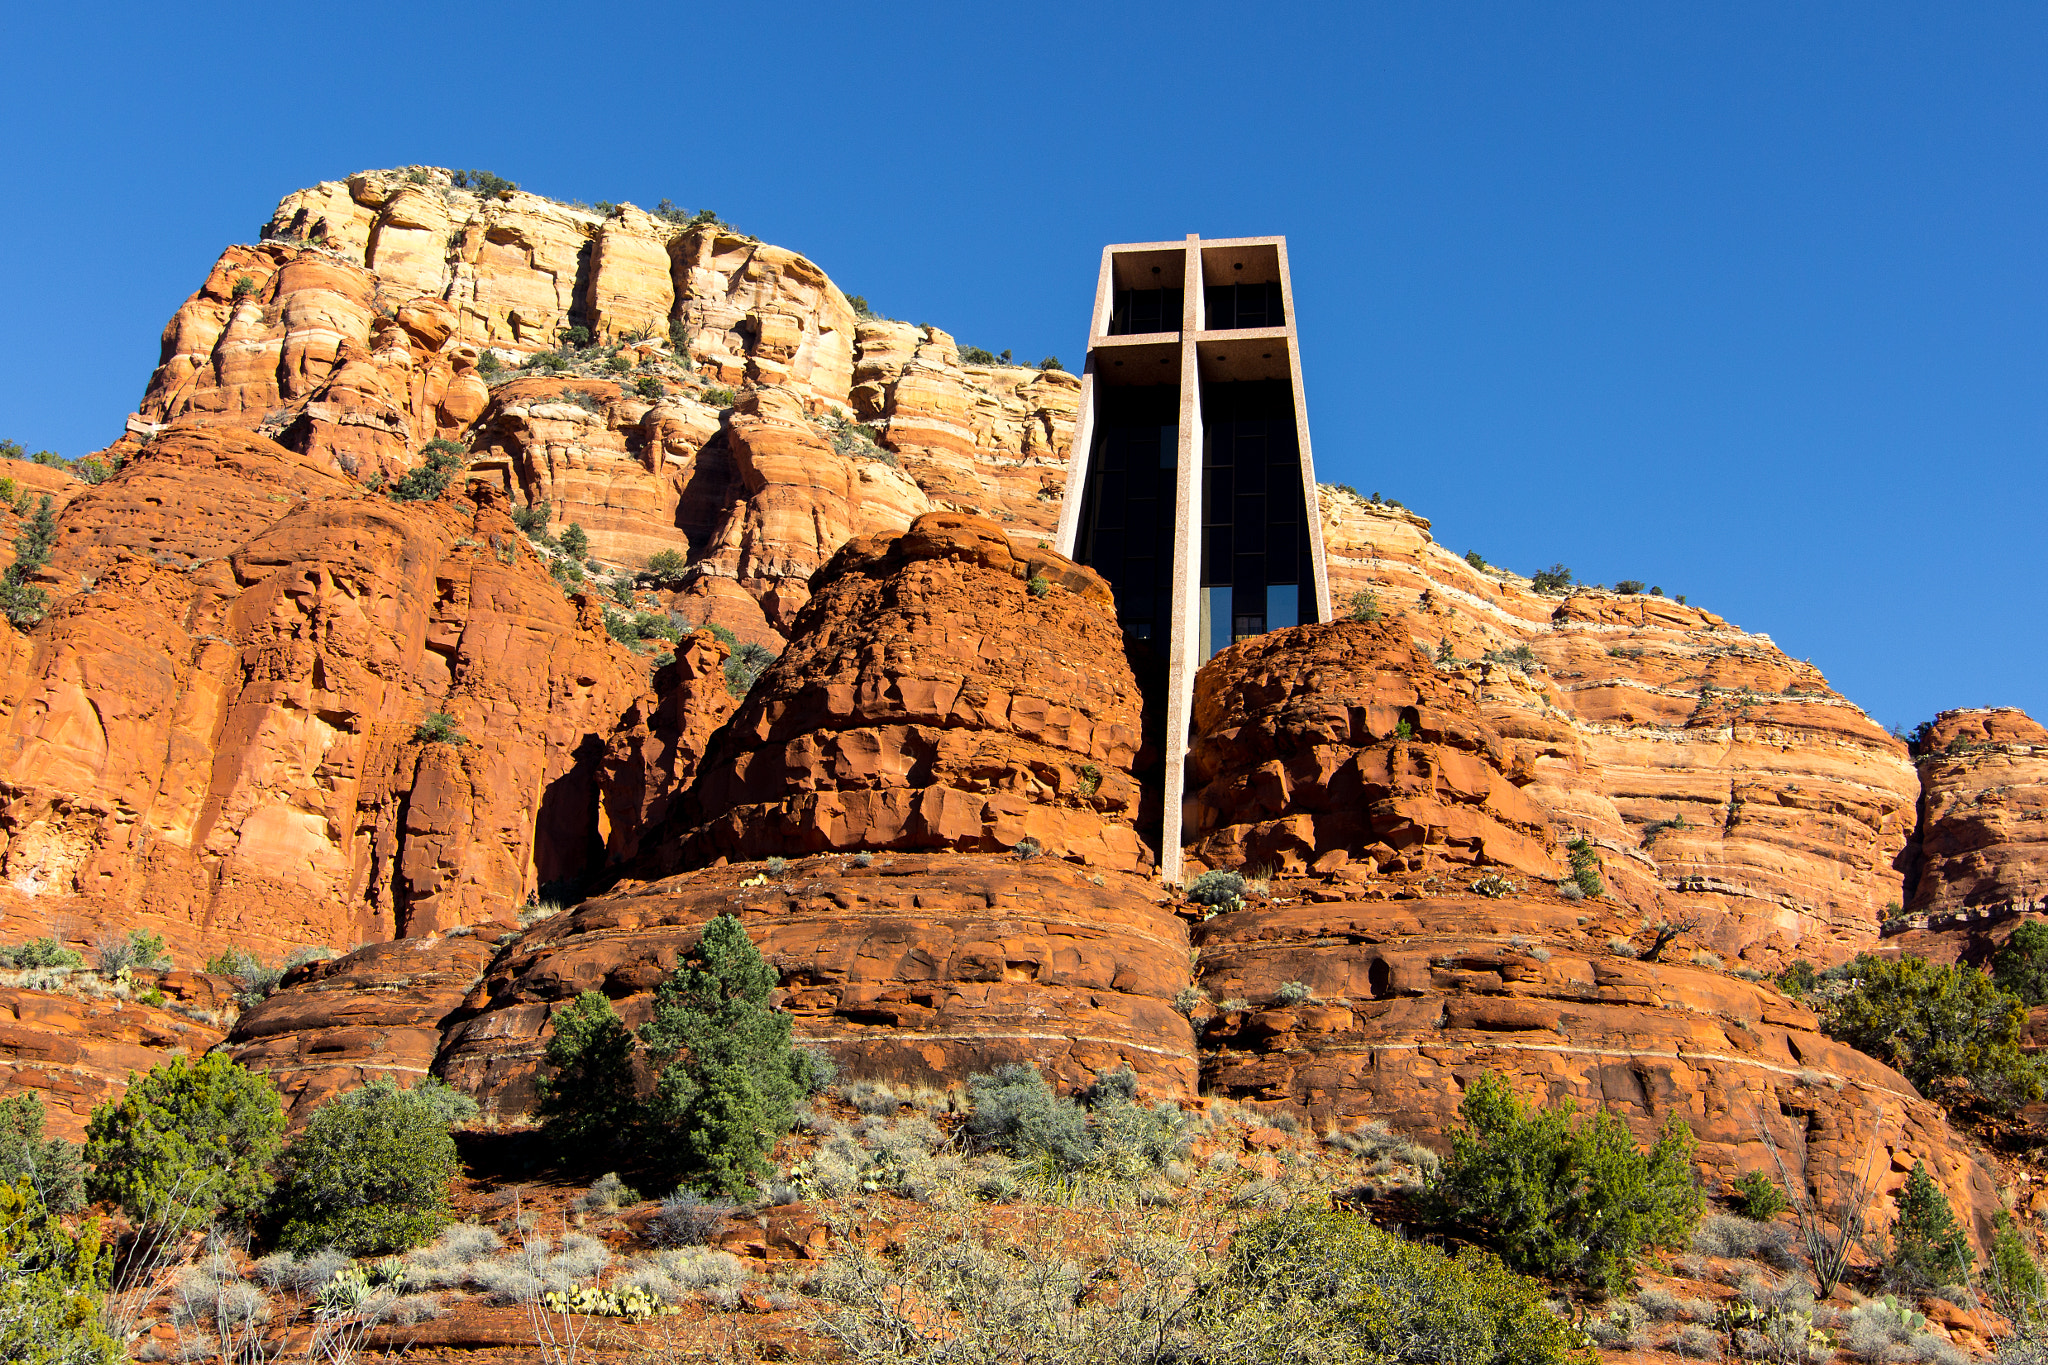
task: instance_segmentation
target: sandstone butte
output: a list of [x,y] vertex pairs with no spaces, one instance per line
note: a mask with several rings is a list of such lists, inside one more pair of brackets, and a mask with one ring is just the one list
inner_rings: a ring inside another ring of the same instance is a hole
[[[76,1138],[90,1104],[155,1055],[225,1043],[284,1087],[295,1114],[374,1073],[445,1076],[507,1124],[529,1117],[550,1014],[580,989],[604,989],[630,1021],[712,914],[734,911],[781,969],[798,1030],[859,1074],[948,1081],[1001,1060],[1029,1059],[1070,1085],[1127,1062],[1150,1095],[1221,1094],[1321,1121],[1373,1114],[1439,1144],[1465,1081],[1497,1067],[1532,1095],[1611,1105],[1645,1135],[1673,1111],[1693,1124],[1710,1177],[1770,1167],[1765,1132],[1824,1196],[1866,1151],[1881,1152],[1891,1189],[1924,1157],[1985,1237],[2000,1200],[1989,1163],[1898,1075],[1824,1038],[1811,1012],[1751,979],[1797,957],[1832,963],[2034,895],[2042,860],[2042,729],[2014,711],[1945,713],[1910,753],[1807,665],[1698,606],[1589,588],[1558,595],[1443,549],[1417,514],[1326,486],[1319,500],[1336,597],[1371,589],[1384,618],[1279,631],[1220,654],[1199,677],[1187,850],[1196,865],[1270,872],[1272,891],[1211,919],[1153,879],[1159,749],[1102,580],[1046,549],[1064,485],[1079,385],[1068,373],[967,362],[947,333],[861,315],[815,263],[722,226],[454,189],[445,170],[364,172],[287,196],[253,245],[229,247],[165,329],[161,356],[96,488],[35,465],[4,471],[60,504],[46,618],[0,648],[0,909],[6,938],[154,929],[186,970],[224,948],[340,950],[238,1017],[221,979],[173,971],[166,1008],[0,986],[0,1068],[55,1097],[52,1130]],[[703,630],[635,642],[632,621],[719,625],[780,655],[741,701],[725,687],[730,648]],[[442,440],[463,454],[445,495],[401,503],[388,495]],[[520,531],[541,510],[588,533],[587,566]],[[1566,843],[1587,840],[1609,894],[1565,899]],[[1646,946],[1661,921],[1692,926],[1662,962],[1616,955],[1610,939]],[[528,365],[579,326],[605,348]]]

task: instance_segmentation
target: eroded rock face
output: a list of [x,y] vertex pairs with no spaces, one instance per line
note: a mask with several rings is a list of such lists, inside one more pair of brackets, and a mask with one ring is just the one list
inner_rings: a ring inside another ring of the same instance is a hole
[[[2000,1203],[1994,1174],[1949,1131],[1942,1112],[1893,1071],[1820,1033],[1813,1014],[1774,991],[1705,967],[1636,961],[1608,951],[1604,916],[1581,926],[1584,906],[1549,897],[1424,897],[1369,902],[1321,893],[1302,903],[1229,912],[1196,927],[1200,983],[1212,998],[1247,1002],[1205,1032],[1204,1087],[1252,1101],[1288,1101],[1324,1122],[1369,1115],[1439,1144],[1455,1122],[1463,1088],[1487,1069],[1503,1072],[1530,1099],[1608,1106],[1626,1118],[1645,1142],[1669,1113],[1681,1115],[1700,1140],[1699,1162],[1709,1191],[1749,1169],[1777,1175],[1764,1131],[1823,1204],[1844,1197],[1860,1163],[1879,1175],[1885,1204],[1921,1158],[1987,1243]],[[1308,999],[1284,1004],[1280,988],[1290,982],[1308,987]]]
[[1509,746],[1479,715],[1473,679],[1440,673],[1414,647],[1408,622],[1399,618],[1371,623],[1346,621],[1271,632],[1223,651],[1196,678],[1187,832],[1190,853],[1207,864],[1333,871],[1362,856],[1380,870],[1425,871],[1451,860],[1547,877],[1560,873],[1546,814],[1503,774]]
[[510,925],[485,925],[475,933],[372,944],[341,957],[296,969],[283,989],[243,1012],[226,1041],[234,1061],[262,1072],[280,1089],[289,1120],[296,1125],[327,1099],[386,1075],[405,1088],[430,1074],[440,1047],[442,1026],[472,992],[493,957],[498,932],[510,932]]
[[1939,917],[1963,912],[2031,906],[2048,896],[2048,730],[2015,708],[1997,708],[1941,712],[1916,745],[1922,782],[1917,880],[1907,910],[1916,915]]
[[998,851],[1033,840],[1048,854],[1110,869],[1145,870],[1153,858],[1133,829],[1140,793],[1130,773],[1141,742],[1141,697],[1124,657],[1108,588],[1094,573],[1047,551],[1018,557],[1000,527],[983,519],[935,512],[921,517],[901,537],[856,539],[810,581],[815,595],[797,618],[791,645],[759,681],[703,764],[687,817],[701,823],[682,834],[678,865],[840,849]]
[[1586,837],[1598,848],[1609,885],[1645,919],[1700,917],[1717,950],[1768,967],[1791,957],[1838,961],[1874,943],[1888,903],[1898,899],[1919,785],[1901,744],[1828,687],[1819,671],[1710,613],[1660,596],[1575,589],[1569,596],[1535,593],[1528,580],[1491,566],[1478,568],[1435,544],[1423,517],[1325,486],[1320,500],[1335,597],[1370,588],[1384,610],[1404,612],[1418,649],[1456,656],[1442,671],[1470,680],[1482,716],[1507,743],[1506,769],[1529,798],[1545,809],[1559,838]]
[[601,897],[536,927],[498,961],[448,1028],[439,1072],[478,1098],[488,1116],[515,1118],[532,1114],[536,1077],[554,1012],[585,990],[602,990],[632,1027],[650,1017],[653,991],[714,916],[733,912],[783,978],[783,1002],[795,1015],[797,1041],[829,1047],[851,1075],[953,1083],[1003,1061],[1029,1061],[1069,1086],[1128,1063],[1151,1094],[1188,1096],[1194,1077],[1192,1029],[1171,1002],[1188,981],[1187,933],[1160,889],[1148,879],[1119,873],[1094,874],[1051,858],[881,854],[864,867],[846,855],[793,860],[772,878],[757,864],[691,873]]
[[646,836],[669,823],[677,798],[689,790],[711,738],[738,706],[723,671],[731,652],[708,631],[702,629],[677,645],[674,661],[657,672],[651,688],[632,703],[611,732],[602,766],[600,828],[608,864],[623,865],[640,857]]
[[[47,1136],[81,1142],[93,1108],[124,1093],[129,1074],[146,1072],[180,1052],[197,1056],[222,1040],[221,1027],[173,1008],[111,998],[93,1000],[53,992],[0,987],[0,1092],[33,1091],[43,1100]],[[204,980],[180,972],[188,981],[169,983],[201,1001],[208,998]]]
[[[600,739],[646,685],[642,664],[607,638],[594,600],[565,601],[497,502],[400,503],[362,495],[310,458],[226,428],[180,428],[153,441],[113,478],[70,502],[44,579],[55,596],[47,620],[27,636],[9,631],[0,683],[0,899],[14,920],[153,927],[195,961],[232,943],[274,958],[293,945],[344,945],[508,916],[542,882],[584,869],[597,854]],[[429,712],[446,713],[467,744],[423,743],[414,732]]]

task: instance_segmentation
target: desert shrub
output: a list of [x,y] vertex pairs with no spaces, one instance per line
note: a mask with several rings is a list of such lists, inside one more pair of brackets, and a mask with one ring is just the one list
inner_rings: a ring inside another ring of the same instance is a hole
[[583,585],[587,575],[579,562],[567,558],[559,558],[552,561],[548,566],[550,574],[566,593],[572,593]]
[[[723,915],[711,921],[673,974],[656,988],[653,1015],[634,1038],[601,995],[588,991],[557,1016],[547,1056],[556,1073],[544,1081],[542,1111],[550,1137],[565,1151],[587,1157],[625,1143],[637,1143],[646,1158],[704,1192],[740,1198],[753,1194],[754,1180],[769,1173],[766,1154],[793,1123],[795,1101],[811,1075],[810,1063],[790,1046],[790,1015],[767,1005],[778,978],[734,916]],[[635,1083],[635,1059],[641,1051],[656,1078],[652,1096],[642,1102]]]
[[1600,897],[1605,891],[1599,856],[1590,841],[1581,836],[1571,840],[1567,847],[1572,882],[1588,897]]
[[1039,362],[1038,368],[1042,371],[1048,371],[1059,372],[1064,371],[1065,368],[1057,356],[1048,355]]
[[423,462],[406,471],[389,489],[388,496],[397,501],[431,501],[440,498],[447,490],[455,473],[466,461],[461,447],[446,439],[434,439],[422,447]]
[[300,1254],[330,1245],[353,1257],[400,1252],[429,1241],[446,1221],[449,1183],[457,1171],[456,1151],[440,1106],[430,1099],[399,1088],[387,1077],[322,1104],[282,1155],[272,1209],[281,1226],[279,1245]]
[[738,646],[724,664],[724,676],[729,693],[737,697],[745,697],[763,672],[776,660],[776,654],[764,646],[753,641]]
[[1646,586],[1642,580],[1623,579],[1616,582],[1615,591],[1622,594],[1637,595],[1642,594]]
[[580,525],[572,522],[559,535],[558,542],[562,550],[571,557],[579,561],[587,558],[589,551],[589,537]]
[[284,1117],[276,1091],[267,1079],[232,1062],[224,1054],[213,1053],[196,1060],[178,1056],[132,1080],[122,1097],[96,1107],[89,1122],[86,1158],[94,1170],[86,1185],[89,1196],[118,1204],[137,1222],[145,1220],[166,1231],[202,1226],[216,1217],[243,1218],[259,1208],[272,1187],[268,1166],[280,1148]]
[[[406,1284],[427,1288],[452,1288],[468,1282],[477,1264],[498,1250],[502,1244],[501,1237],[489,1228],[473,1224],[454,1224],[445,1228],[432,1244],[409,1253],[405,1258]],[[345,1262],[338,1252],[326,1252],[307,1258],[303,1265],[329,1255],[338,1262]],[[281,1253],[285,1259],[284,1271],[291,1273],[293,1263],[288,1253]],[[328,1270],[319,1282],[332,1277],[333,1270]],[[258,1270],[272,1259],[267,1257]]]
[[1303,1003],[1310,998],[1311,992],[1305,984],[1300,982],[1286,982],[1279,987],[1276,996],[1281,1003],[1290,1005]]
[[1200,904],[1215,906],[1229,906],[1241,899],[1246,889],[1245,879],[1239,872],[1227,870],[1213,870],[1202,873],[1186,890],[1187,899]]
[[54,968],[78,968],[85,964],[81,954],[50,937],[43,937],[27,941],[12,948],[0,949],[0,964],[15,969]]
[[665,396],[665,387],[658,378],[652,375],[642,375],[635,381],[634,390],[637,396],[652,401],[658,401]]
[[82,457],[71,465],[70,470],[74,476],[90,485],[97,485],[106,481],[120,467],[121,461],[117,455],[111,464],[97,456]]
[[994,365],[996,361],[995,353],[977,346],[963,346],[959,352],[960,362],[964,365]]
[[2010,1213],[2001,1210],[1996,1223],[1986,1279],[1987,1286],[2001,1313],[2016,1322],[2039,1313],[2044,1293],[2048,1293],[2048,1284]]
[[539,503],[511,509],[511,517],[518,529],[530,538],[539,539],[544,538],[552,512],[551,504]]
[[41,620],[47,604],[47,594],[27,580],[47,562],[57,534],[53,498],[45,493],[40,497],[35,515],[26,518],[14,542],[16,558],[0,577],[0,609],[17,628],[28,628]]
[[641,1117],[636,1088],[634,1040],[605,995],[587,990],[555,1014],[545,1057],[553,1072],[539,1079],[540,1109],[545,1137],[558,1150],[595,1159],[628,1148],[635,1138]]
[[1898,1198],[1897,1213],[1890,1232],[1886,1267],[1891,1275],[1905,1284],[1928,1289],[1967,1281],[1974,1257],[1966,1232],[1959,1224],[1947,1198],[1925,1168],[1924,1161],[1917,1160]]
[[1049,594],[1052,584],[1042,573],[1034,573],[1026,582],[1026,587],[1029,594],[1036,598],[1044,598]]
[[1057,1095],[1037,1069],[1021,1063],[1005,1063],[990,1072],[969,1076],[968,1089],[971,1107],[967,1131],[981,1145],[1024,1158],[1047,1156],[1065,1169],[1079,1169],[1095,1151],[1085,1111],[1073,1099]]
[[1236,1233],[1224,1271],[1203,1308],[1213,1343],[1232,1347],[1215,1358],[1275,1362],[1301,1360],[1412,1362],[1461,1361],[1482,1365],[1563,1365],[1572,1347],[1565,1325],[1547,1308],[1541,1288],[1486,1255],[1469,1252],[1457,1258],[1382,1230],[1361,1216],[1341,1210],[1300,1210],[1264,1218]]
[[1208,1005],[1208,998],[1200,988],[1191,985],[1183,987],[1177,992],[1172,1001],[1172,1006],[1177,1012],[1190,1017]]
[[1950,1101],[2006,1106],[2041,1098],[2044,1083],[2039,1065],[2018,1050],[2027,1006],[1999,989],[1984,973],[1964,964],[1935,964],[1909,955],[1893,959],[1862,954],[1843,973],[1858,984],[1827,1003],[1822,1013],[1823,1028],[1830,1036],[1896,1068],[1925,1091],[1943,1093]]
[[671,1248],[627,1261],[614,1286],[622,1292],[636,1288],[661,1304],[680,1305],[695,1296],[715,1307],[729,1310],[737,1306],[750,1274],[744,1262],[727,1252],[689,1248]]
[[572,1210],[583,1213],[610,1213],[640,1201],[640,1196],[614,1172],[605,1174],[592,1184],[587,1191],[572,1202]]
[[1730,1203],[1741,1216],[1755,1222],[1768,1223],[1790,1208],[1790,1202],[1782,1187],[1759,1170],[1745,1173],[1731,1184]]
[[0,1183],[0,1359],[32,1365],[111,1365],[128,1360],[127,1354],[102,1325],[104,1301],[112,1264],[112,1249],[101,1245],[97,1225],[90,1222],[76,1237],[67,1231],[29,1177],[17,1176],[9,1183]]
[[1782,1224],[1757,1222],[1743,1217],[1711,1214],[1701,1220],[1692,1235],[1692,1247],[1701,1254],[1735,1260],[1754,1260],[1783,1269],[1793,1269],[1799,1262],[1793,1229]]
[[84,1205],[83,1178],[79,1146],[61,1139],[44,1139],[44,1109],[40,1097],[32,1091],[24,1091],[0,1101],[0,1182],[16,1182],[25,1178],[32,1184],[42,1204],[52,1213],[64,1214],[78,1211]]
[[170,963],[162,936],[134,929],[125,934],[113,933],[102,934],[95,945],[99,971],[112,978],[130,970],[159,970],[168,968]]
[[1529,1113],[1499,1075],[1487,1072],[1470,1085],[1460,1105],[1463,1125],[1452,1134],[1452,1150],[1431,1186],[1432,1202],[1443,1219],[1489,1240],[1512,1267],[1554,1278],[1570,1278],[1616,1293],[1645,1247],[1681,1245],[1699,1218],[1701,1202],[1692,1167],[1693,1135],[1674,1113],[1649,1151],[1638,1148],[1621,1120],[1604,1109],[1580,1123],[1570,1102]]
[[476,363],[477,370],[488,379],[499,374],[505,368],[496,351],[491,349],[485,349],[480,354]]
[[258,292],[260,288],[258,281],[253,277],[245,274],[236,277],[231,290],[231,300],[237,302]]
[[736,917],[726,914],[713,919],[670,977],[656,988],[653,1015],[638,1035],[660,1075],[648,1110],[686,1179],[709,1192],[741,1197],[752,1193],[754,1178],[770,1173],[766,1155],[794,1122],[794,1104],[811,1072],[790,1044],[791,1015],[768,1005],[778,979]]
[[2031,920],[2022,923],[1992,957],[1990,964],[1992,979],[1999,988],[2030,1006],[2048,1003],[2048,924]]
[[676,550],[661,550],[650,558],[643,574],[657,585],[667,587],[679,587],[687,580],[689,566],[686,558]]
[[704,1246],[717,1236],[734,1212],[734,1206],[727,1202],[706,1200],[693,1191],[680,1190],[663,1200],[659,1211],[648,1224],[648,1235],[660,1247]]
[[1531,578],[1532,587],[1536,592],[1561,594],[1568,590],[1574,580],[1573,572],[1561,563],[1555,563],[1547,569],[1537,571]]
[[1367,588],[1352,592],[1346,599],[1344,606],[1345,619],[1360,622],[1373,622],[1380,619],[1383,613],[1376,594]]
[[829,1089],[838,1079],[841,1068],[835,1056],[824,1047],[811,1046],[794,1049],[799,1092],[805,1096],[815,1096]]
[[455,729],[454,718],[447,712],[431,711],[416,725],[413,738],[415,742],[424,744],[443,743],[458,746],[466,744],[468,739]]
[[518,189],[517,183],[484,170],[469,169],[452,171],[451,182],[454,187],[473,190],[484,198],[507,197]]
[[722,387],[713,387],[705,389],[701,396],[701,401],[708,405],[719,408],[725,408],[733,406],[737,400],[733,390]]

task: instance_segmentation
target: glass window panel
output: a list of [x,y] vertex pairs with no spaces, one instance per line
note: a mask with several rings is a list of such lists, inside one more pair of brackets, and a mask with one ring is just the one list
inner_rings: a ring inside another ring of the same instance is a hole
[[1295,584],[1270,584],[1266,591],[1266,629],[1277,630],[1299,624],[1299,587]]
[[1205,588],[1202,593],[1202,634],[1207,643],[1204,658],[1212,657],[1231,643],[1230,630],[1232,623],[1231,599],[1232,589],[1227,584]]

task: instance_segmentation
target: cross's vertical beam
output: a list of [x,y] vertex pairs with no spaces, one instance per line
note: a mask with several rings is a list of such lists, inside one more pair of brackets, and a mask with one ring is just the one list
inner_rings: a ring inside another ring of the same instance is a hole
[[1203,450],[1201,398],[1195,339],[1202,329],[1203,285],[1199,237],[1189,234],[1185,255],[1182,316],[1180,320],[1178,436],[1171,591],[1172,628],[1168,651],[1164,786],[1159,867],[1161,878],[1170,883],[1181,880],[1181,835],[1195,674],[1206,660],[1206,642],[1200,639]]

